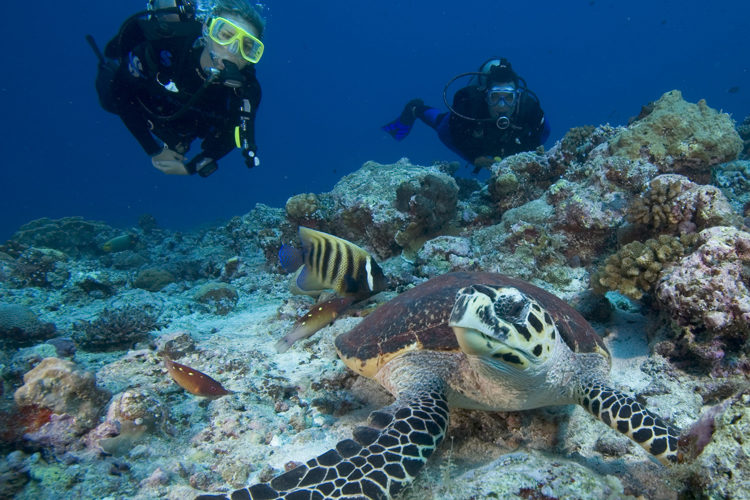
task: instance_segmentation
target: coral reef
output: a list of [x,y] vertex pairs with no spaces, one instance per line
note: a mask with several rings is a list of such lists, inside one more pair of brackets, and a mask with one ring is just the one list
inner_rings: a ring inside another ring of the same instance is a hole
[[290,197],[287,201],[285,206],[286,214],[290,221],[298,225],[315,228],[319,226],[324,217],[321,205],[321,200],[315,193],[303,193]]
[[117,235],[117,231],[103,222],[86,220],[80,217],[68,217],[59,219],[42,218],[30,222],[21,227],[10,240],[24,245],[42,248],[49,248],[61,251],[71,256],[86,255],[96,255],[101,253],[101,244]]
[[718,188],[710,185],[702,186],[694,183],[684,176],[672,174],[665,174],[654,178],[649,184],[646,192],[633,201],[627,215],[629,221],[645,226],[658,233],[689,233],[699,231],[708,227],[720,225],[739,225],[739,219],[726,198]]
[[175,275],[165,269],[155,268],[141,270],[133,280],[133,287],[147,290],[152,292],[156,292],[162,289],[166,286],[176,281]]
[[746,160],[750,159],[750,115],[744,118],[743,122],[737,125],[737,131],[743,142],[743,147],[742,151],[740,155],[740,159]]
[[194,296],[197,302],[208,305],[213,312],[220,315],[226,315],[234,309],[239,297],[237,290],[233,286],[221,282],[205,283],[197,289]]
[[16,260],[13,272],[13,276],[20,286],[62,288],[69,277],[69,272],[66,268],[65,262],[68,258],[64,253],[50,248],[34,248],[32,247],[22,252]]
[[686,351],[703,359],[715,362],[722,360],[727,352],[741,352],[750,335],[750,234],[731,227],[718,226],[701,231],[698,236],[697,249],[686,255],[669,270],[663,273],[655,289],[655,295],[660,305],[682,329],[675,341],[677,351]]
[[533,152],[516,154],[506,158],[501,161],[492,165],[490,169],[491,177],[488,182],[488,189],[491,199],[495,202],[497,211],[501,213],[511,208],[517,207],[541,196],[544,192],[562,174],[561,164],[551,164],[545,155]]
[[[23,376],[24,384],[13,395],[20,412],[30,408],[43,408],[51,411],[59,417],[67,416],[71,418],[65,428],[77,435],[95,426],[103,406],[109,398],[109,393],[97,387],[95,377],[93,373],[80,370],[73,362],[56,358],[47,358]],[[63,419],[53,420],[50,416],[50,421],[39,428],[39,433],[45,426],[59,427]],[[60,432],[61,436],[65,436],[68,432]],[[47,434],[56,433],[48,429]]]
[[680,173],[697,182],[707,182],[710,171],[710,166],[736,159],[742,148],[742,142],[729,115],[717,112],[701,100],[696,105],[683,100],[681,92],[674,90],[664,94],[660,99],[653,103],[651,110],[616,135],[609,143],[610,152],[614,155],[624,156],[633,160],[643,158],[659,166],[663,173]]
[[450,272],[462,270],[466,271],[473,270],[477,267],[477,262],[474,257],[469,238],[446,236],[440,236],[427,241],[418,252],[417,256],[416,265],[418,272],[421,276],[429,277]]
[[691,250],[698,238],[694,235],[685,235],[678,237],[666,235],[662,235],[655,239],[649,239],[644,243],[637,241],[627,244],[616,253],[608,258],[605,263],[592,277],[591,283],[594,290],[601,293],[611,290],[620,292],[624,295],[637,300],[641,299],[644,293],[652,293],[655,284],[665,269],[674,264],[685,254]]
[[4,349],[13,348],[32,345],[51,338],[56,334],[56,328],[54,324],[40,321],[38,317],[28,308],[19,304],[0,303],[0,347]]
[[131,347],[136,343],[148,339],[148,335],[151,331],[160,328],[160,324],[152,313],[142,308],[131,306],[127,306],[119,309],[104,309],[94,321],[80,321],[74,325],[75,329],[72,338],[81,349],[89,351],[106,351],[126,349]]
[[745,225],[748,225],[748,217],[750,217],[750,161],[746,160],[739,160],[719,165],[713,169],[712,175],[712,179],[715,185],[719,187],[728,199],[735,212],[745,217]]

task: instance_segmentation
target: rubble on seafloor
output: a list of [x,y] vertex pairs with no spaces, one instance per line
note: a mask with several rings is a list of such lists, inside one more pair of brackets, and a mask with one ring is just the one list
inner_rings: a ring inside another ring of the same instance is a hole
[[[332,339],[361,320],[348,314],[281,355],[272,346],[312,304],[311,298],[292,295],[275,257],[282,243],[295,242],[298,224],[333,233],[372,252],[391,282],[380,302],[432,276],[461,269],[507,273],[548,289],[580,309],[592,322],[613,354],[612,382],[685,431],[686,462],[666,469],[637,447],[575,406],[506,413],[455,411],[444,443],[402,499],[533,498],[750,498],[750,451],[747,439],[750,311],[750,233],[746,224],[750,177],[747,160],[739,158],[746,135],[739,136],[729,117],[701,103],[686,103],[677,90],[666,94],[626,127],[590,126],[573,129],[550,150],[521,153],[493,164],[489,180],[473,189],[455,179],[456,164],[413,165],[405,158],[393,164],[368,163],[341,179],[330,192],[296,194],[281,209],[262,205],[223,224],[184,233],[163,229],[148,215],[127,231],[79,218],[43,219],[28,223],[0,248],[0,431],[0,498],[182,498],[265,480],[332,447],[391,397],[374,382],[355,376],[337,359]],[[213,378],[231,394],[205,399],[186,392],[170,378],[164,356]]]

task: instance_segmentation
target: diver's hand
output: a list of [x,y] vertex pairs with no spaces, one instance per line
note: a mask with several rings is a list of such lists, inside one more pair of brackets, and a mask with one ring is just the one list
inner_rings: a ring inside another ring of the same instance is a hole
[[245,162],[247,167],[250,168],[256,167],[260,165],[260,159],[253,150],[249,150],[242,155],[245,157]]
[[183,155],[166,147],[159,153],[151,158],[153,166],[168,175],[189,175],[184,163],[185,159]]

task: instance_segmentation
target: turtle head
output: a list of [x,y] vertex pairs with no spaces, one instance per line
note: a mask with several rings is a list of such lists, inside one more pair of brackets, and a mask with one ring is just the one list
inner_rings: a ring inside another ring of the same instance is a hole
[[459,290],[448,322],[456,334],[460,347],[466,354],[480,356],[519,370],[525,370],[532,366],[537,366],[548,360],[554,351],[559,334],[551,316],[532,298],[515,287],[507,287],[476,284]]

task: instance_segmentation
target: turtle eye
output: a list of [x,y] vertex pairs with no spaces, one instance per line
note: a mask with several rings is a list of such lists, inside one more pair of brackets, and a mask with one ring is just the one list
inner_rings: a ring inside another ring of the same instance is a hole
[[494,301],[494,311],[496,316],[501,319],[513,324],[520,324],[525,323],[530,305],[530,300],[522,293],[518,289],[512,288],[505,288],[498,291]]

